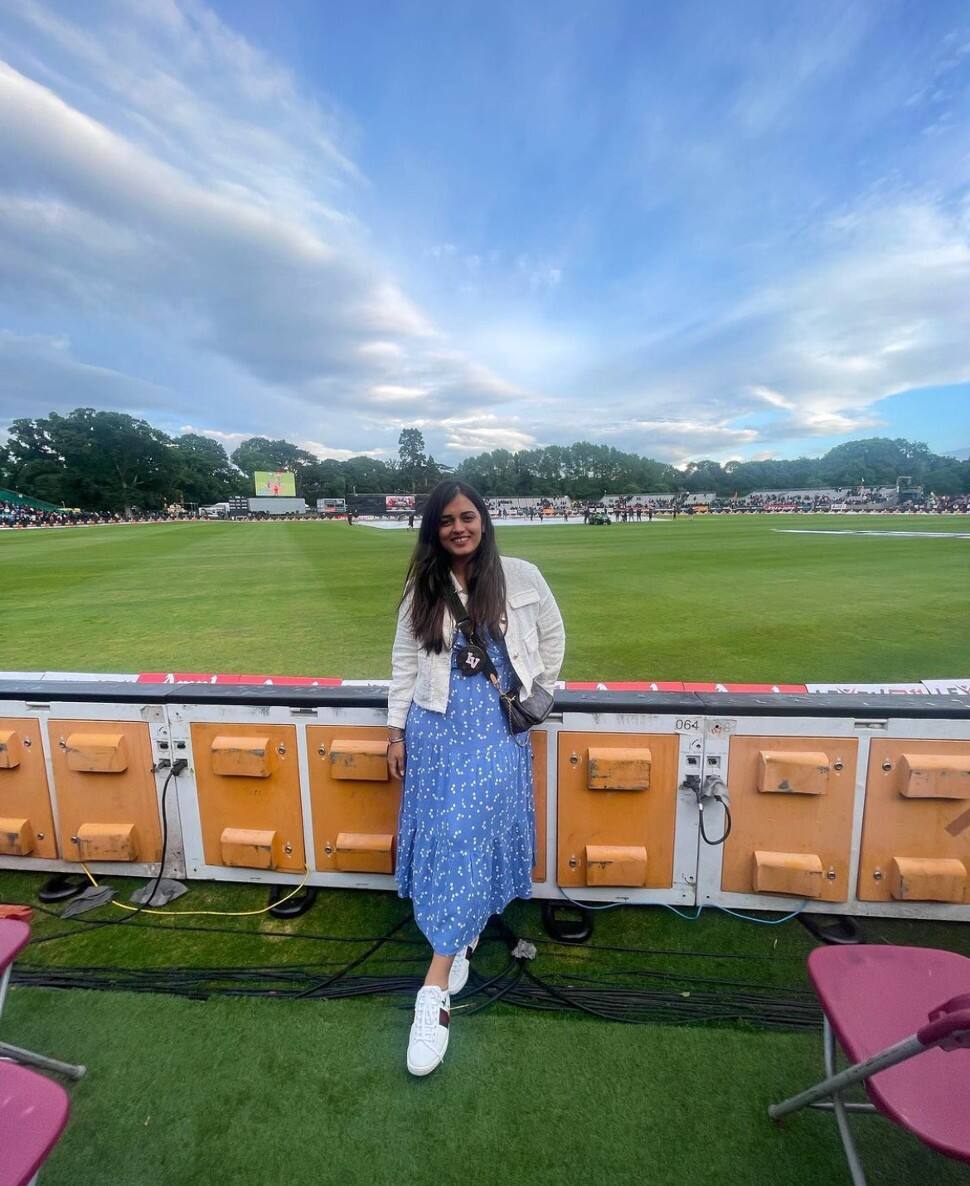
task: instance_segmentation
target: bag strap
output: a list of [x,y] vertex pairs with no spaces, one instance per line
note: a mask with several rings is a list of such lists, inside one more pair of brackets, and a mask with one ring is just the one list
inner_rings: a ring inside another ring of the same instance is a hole
[[471,625],[471,620],[453,585],[449,591],[450,608],[455,619],[456,626],[474,646],[478,648],[484,657],[481,671],[502,695],[498,673],[489,655],[486,647]]

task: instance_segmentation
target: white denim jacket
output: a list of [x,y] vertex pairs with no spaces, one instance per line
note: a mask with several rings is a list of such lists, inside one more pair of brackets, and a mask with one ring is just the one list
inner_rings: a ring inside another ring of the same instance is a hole
[[[505,640],[510,661],[521,682],[523,699],[531,694],[533,681],[552,692],[562,664],[565,645],[565,633],[561,614],[551,590],[537,567],[528,561],[502,556],[501,560],[505,576],[507,629]],[[446,644],[440,654],[428,653],[413,635],[410,623],[410,598],[406,598],[399,611],[396,634],[392,651],[392,676],[388,696],[388,726],[403,729],[412,700],[423,708],[442,713],[447,711],[455,621],[448,605],[444,609],[443,634]],[[453,573],[452,578],[463,604],[468,600]]]

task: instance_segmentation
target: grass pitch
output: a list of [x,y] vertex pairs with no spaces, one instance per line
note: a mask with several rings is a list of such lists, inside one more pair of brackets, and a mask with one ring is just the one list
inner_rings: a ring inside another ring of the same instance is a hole
[[[500,549],[538,563],[558,598],[568,630],[563,678],[803,682],[907,680],[970,674],[970,539],[866,537],[852,534],[854,529],[917,530],[940,534],[968,530],[966,519],[804,516],[698,517],[604,527],[548,526],[499,528]],[[163,524],[0,534],[1,670],[188,671],[387,678],[397,602],[415,534],[316,522]],[[843,536],[786,534],[792,528],[842,529]]]
[[[462,1011],[483,998],[456,997],[448,1057],[429,1080],[411,1080],[403,1066],[413,995],[335,1001],[214,999],[204,1003],[151,994],[13,988],[2,1029],[5,1039],[88,1065],[88,1076],[71,1087],[73,1119],[42,1178],[46,1186],[222,1186],[307,1186],[333,1182],[386,1186],[402,1181],[553,1186],[585,1181],[631,1186],[668,1186],[672,1183],[803,1186],[847,1180],[832,1117],[813,1112],[796,1115],[779,1128],[767,1118],[767,1106],[821,1077],[821,1045],[818,1033],[753,1030],[743,1025],[615,1025],[573,1014],[528,1012],[498,1003],[478,1015]],[[304,966],[322,979],[364,951],[408,911],[394,894],[321,889],[313,911],[293,921],[257,916],[187,920],[212,931],[183,930],[174,916],[107,928],[89,924],[124,917],[108,906],[86,916],[90,923],[35,916],[35,942],[18,963],[24,969]],[[656,906],[599,912],[592,942],[576,948],[555,944],[543,934],[537,902],[515,901],[503,915],[512,931],[537,943],[536,974],[566,983],[674,991],[686,996],[714,989],[713,977],[750,990],[807,989],[804,960],[814,941],[797,922],[756,926],[711,910],[692,923]],[[871,1185],[919,1182],[948,1186],[970,1182],[970,1168],[946,1161],[879,1118],[862,1118],[854,1125]],[[970,931],[959,924],[870,918],[863,923],[869,942],[939,946],[970,953]],[[423,975],[429,949],[412,922],[355,970],[366,976]],[[194,883],[180,907],[249,911],[265,904],[263,886]],[[0,871],[0,899],[32,901],[43,875]],[[474,960],[474,974],[486,978],[501,973],[508,959],[503,944],[487,936]],[[136,882],[112,877],[123,899]]]

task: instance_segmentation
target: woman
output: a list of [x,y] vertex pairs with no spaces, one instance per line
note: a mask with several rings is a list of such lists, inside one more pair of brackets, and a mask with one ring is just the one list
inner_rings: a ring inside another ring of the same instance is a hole
[[413,898],[415,920],[435,952],[422,988],[418,992],[406,1063],[411,1074],[427,1075],[441,1063],[448,1045],[451,995],[463,989],[468,977],[468,960],[489,917],[517,897],[530,897],[535,835],[531,745],[526,735],[512,736],[495,687],[482,673],[464,675],[457,660],[471,640],[457,628],[451,593],[454,589],[472,625],[464,628],[480,636],[505,691],[520,687],[521,698],[530,696],[534,682],[552,692],[564,655],[564,626],[555,599],[538,569],[527,561],[499,556],[488,510],[478,492],[463,482],[445,479],[429,495],[406,579],[393,649],[388,719],[388,766],[391,777],[404,779],[398,834],[396,874],[399,896]]

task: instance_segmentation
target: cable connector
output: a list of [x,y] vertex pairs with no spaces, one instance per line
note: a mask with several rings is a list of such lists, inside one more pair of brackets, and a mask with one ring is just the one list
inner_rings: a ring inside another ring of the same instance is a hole
[[177,758],[171,767],[173,776],[177,776],[186,770],[189,762],[184,758]]

